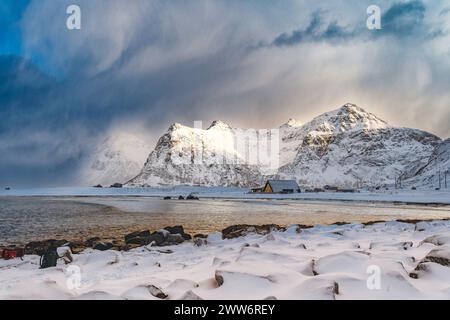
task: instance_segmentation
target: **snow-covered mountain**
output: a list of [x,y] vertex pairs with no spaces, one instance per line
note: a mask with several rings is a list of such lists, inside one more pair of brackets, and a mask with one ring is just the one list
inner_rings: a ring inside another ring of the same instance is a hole
[[280,168],[278,176],[285,179],[295,178],[301,185],[312,186],[334,185],[343,187],[372,186],[394,183],[395,179],[401,175],[406,179],[413,168],[419,168],[426,164],[431,153],[441,139],[427,132],[414,129],[393,127],[374,115],[353,104],[347,104],[339,109],[317,117],[297,130],[294,137],[299,144],[295,159],[290,163]]
[[234,129],[222,121],[214,121],[207,130],[192,128],[179,124],[175,124],[170,127],[167,133],[160,138],[155,149],[150,155],[141,173],[126,184],[129,186],[180,185],[236,186],[256,186],[262,182],[262,176],[258,167],[247,165],[235,147],[234,142]]
[[[445,149],[448,145],[435,135],[416,129],[394,127],[372,114],[353,104],[347,104],[336,110],[325,113],[304,124],[292,119],[278,128],[279,140],[278,165],[272,173],[260,165],[246,162],[242,150],[236,148],[236,132],[244,129],[236,129],[221,121],[216,121],[206,130],[175,124],[160,138],[155,149],[151,152],[141,172],[135,177],[128,181],[127,186],[179,185],[238,186],[255,186],[260,184],[268,177],[276,177],[286,179],[296,179],[301,186],[316,187],[331,185],[342,187],[367,186],[378,186],[393,183],[400,175],[404,181],[413,177],[426,175],[433,153],[436,162],[442,163],[439,146]],[[256,154],[262,149],[268,147],[257,139],[255,147],[249,149],[249,153]]]
[[402,183],[406,186],[421,186],[431,188],[435,188],[439,187],[439,179],[441,182],[441,188],[444,188],[445,184],[444,179],[447,178],[447,187],[450,187],[450,139],[441,142],[435,149],[425,165],[421,167],[417,170],[411,172],[412,178],[408,179]]
[[80,177],[80,184],[96,185],[100,184],[104,186],[108,186],[117,182],[122,183],[129,180],[137,175],[142,168],[149,153],[153,148],[146,143],[145,139],[133,134],[121,132],[113,134],[105,138],[93,151],[85,160],[82,166]]

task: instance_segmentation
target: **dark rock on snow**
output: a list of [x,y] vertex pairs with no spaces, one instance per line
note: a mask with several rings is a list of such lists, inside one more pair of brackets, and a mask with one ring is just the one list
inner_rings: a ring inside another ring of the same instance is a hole
[[47,239],[49,240],[38,241],[34,241],[27,244],[24,249],[26,255],[42,255],[47,251],[50,249],[54,249],[65,245],[68,244],[68,240],[66,240]]
[[109,243],[97,242],[93,247],[94,250],[105,251],[112,249],[115,246],[111,243]]
[[283,231],[286,229],[274,224],[268,225],[260,225],[262,226],[254,225],[236,225],[228,227],[222,230],[222,239],[231,239],[247,235],[251,233],[254,233],[262,235],[266,235],[273,231]]

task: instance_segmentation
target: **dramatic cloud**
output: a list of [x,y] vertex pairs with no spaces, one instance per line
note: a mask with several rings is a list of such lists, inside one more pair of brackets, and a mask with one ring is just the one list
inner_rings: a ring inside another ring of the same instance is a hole
[[[141,131],[153,142],[173,122],[192,124],[195,119],[206,123],[220,118],[237,126],[271,128],[294,116],[305,122],[320,113],[348,102],[357,103],[394,124],[421,128],[445,137],[450,136],[450,94],[447,87],[450,82],[450,27],[447,1],[378,1],[382,11],[382,30],[370,31],[366,28],[366,9],[373,1],[350,0],[322,1],[290,0],[199,0],[177,1],[151,0],[34,0],[21,2],[21,9],[10,3],[7,11],[0,6],[2,15],[12,17],[9,12],[18,12],[15,18],[9,18],[8,26],[14,25],[15,33],[9,35],[8,55],[0,59],[0,184],[70,184],[78,169],[81,159],[108,133],[121,130]],[[78,4],[82,11],[82,30],[66,30],[66,9],[69,4]]]

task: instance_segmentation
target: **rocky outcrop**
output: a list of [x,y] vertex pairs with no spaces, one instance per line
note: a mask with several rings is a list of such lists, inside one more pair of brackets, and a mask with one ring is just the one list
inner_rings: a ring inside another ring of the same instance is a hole
[[152,233],[148,230],[135,232],[125,235],[125,243],[128,245],[137,245],[142,246],[146,245],[161,246],[166,246],[179,244],[191,239],[192,237],[188,234],[184,232],[184,228],[181,226],[175,226],[171,227],[167,227]]
[[231,239],[248,235],[249,234],[254,233],[262,235],[266,235],[273,231],[282,231],[286,228],[273,224],[267,225],[236,225],[228,227],[222,230],[222,239]]

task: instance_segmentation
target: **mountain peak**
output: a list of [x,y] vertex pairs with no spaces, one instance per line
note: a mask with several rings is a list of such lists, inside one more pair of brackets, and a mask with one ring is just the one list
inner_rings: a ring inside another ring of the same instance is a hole
[[341,113],[348,114],[358,115],[365,116],[371,115],[371,113],[367,112],[367,111],[360,107],[355,104],[349,103],[347,103],[337,110],[337,111]]
[[375,115],[354,104],[350,103],[347,103],[340,108],[334,111],[324,114],[330,117],[331,122],[333,122],[336,128],[341,128],[341,130],[356,129],[376,129],[385,128],[389,126],[387,122],[381,119]]
[[300,121],[292,118],[290,118],[286,123],[281,126],[284,127],[300,127],[304,124]]
[[207,130],[213,129],[231,129],[231,126],[224,122],[220,120],[214,120],[210,126]]

